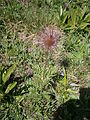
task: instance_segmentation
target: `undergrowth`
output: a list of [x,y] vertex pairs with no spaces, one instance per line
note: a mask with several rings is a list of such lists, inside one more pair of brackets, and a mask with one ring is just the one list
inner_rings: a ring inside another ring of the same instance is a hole
[[[26,0],[26,4],[23,4],[22,0],[18,0],[14,1],[7,0],[3,1],[0,1],[0,14],[1,12],[0,21],[0,119],[5,120],[53,120],[54,118],[55,112],[60,105],[71,99],[78,99],[79,93],[79,87],[88,87],[90,83],[89,79],[90,77],[89,73],[90,57],[90,31],[89,33],[90,27],[90,19],[89,0],[85,1],[86,0],[79,0],[81,1],[75,0],[69,2],[65,0],[62,3],[62,0]],[[46,58],[45,51],[38,43],[38,35],[42,32],[44,28],[48,27],[50,26],[56,26],[63,31],[63,35],[59,39],[57,48],[52,51],[48,51],[48,63],[46,66],[44,65]],[[14,64],[17,66],[13,72],[10,72],[10,68]],[[3,75],[7,78],[5,83],[3,85]],[[14,87],[11,83],[17,83]],[[78,11],[82,13],[77,16]],[[42,80],[43,72],[44,71],[44,78]],[[66,8],[65,3],[68,3]],[[4,92],[8,89],[8,92]],[[45,66],[45,71],[43,70]],[[76,13],[74,14],[74,10]]]

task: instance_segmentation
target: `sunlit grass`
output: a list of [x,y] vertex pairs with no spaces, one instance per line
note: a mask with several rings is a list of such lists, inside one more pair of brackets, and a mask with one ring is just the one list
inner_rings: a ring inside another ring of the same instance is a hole
[[[16,120],[20,119],[21,120],[25,119],[30,120],[52,120],[54,116],[55,112],[60,105],[73,98],[77,99],[79,95],[79,87],[88,87],[89,83],[89,65],[90,65],[89,61],[90,57],[89,46],[89,36],[88,31],[89,27],[88,25],[85,27],[86,31],[82,30],[77,30],[74,25],[74,31],[70,30],[66,31],[65,26],[67,23],[66,19],[63,25],[63,20],[60,14],[61,5],[62,7],[63,13],[69,13],[69,7],[66,11],[65,4],[65,0],[64,2],[57,0],[48,0],[44,1],[38,0],[31,1],[27,0],[24,4],[20,1],[12,2],[6,0],[1,2],[0,8],[1,12],[0,23],[1,23],[0,30],[0,68],[2,64],[7,71],[9,67],[15,63],[16,63],[16,68],[8,81],[10,80],[11,83],[15,81],[18,83],[8,94],[4,96],[0,103],[0,119],[8,119],[6,120],[12,119]],[[0,78],[0,93],[2,89],[4,93],[9,83],[6,83],[2,88],[1,77]],[[74,1],[70,3],[66,3],[71,5],[73,10],[76,6]],[[89,13],[88,8],[85,15]],[[2,71],[0,75],[5,71]],[[79,6],[78,1],[77,4]],[[82,4],[86,4],[85,2]]]

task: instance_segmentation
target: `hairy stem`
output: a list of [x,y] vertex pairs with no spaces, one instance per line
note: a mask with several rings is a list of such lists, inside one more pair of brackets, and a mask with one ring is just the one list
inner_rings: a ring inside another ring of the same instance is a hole
[[45,77],[45,73],[48,62],[48,51],[46,51],[46,58],[43,70],[42,79],[43,81]]

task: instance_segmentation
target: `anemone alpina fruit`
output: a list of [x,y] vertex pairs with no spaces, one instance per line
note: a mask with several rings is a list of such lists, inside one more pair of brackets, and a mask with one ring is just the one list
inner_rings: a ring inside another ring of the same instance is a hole
[[57,45],[60,35],[60,30],[55,26],[48,26],[50,27],[46,27],[41,33],[39,37],[39,44],[43,46],[46,50],[48,49],[52,49],[52,50],[57,47]]

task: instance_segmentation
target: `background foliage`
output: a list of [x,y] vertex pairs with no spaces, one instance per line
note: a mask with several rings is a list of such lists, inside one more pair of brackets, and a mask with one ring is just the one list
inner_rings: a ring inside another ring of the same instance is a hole
[[[13,1],[7,0],[0,0],[0,15],[1,13],[0,20],[0,119],[5,120],[50,120],[54,119],[55,112],[60,105],[73,98],[78,98],[78,91],[80,87],[90,87],[90,83],[89,79],[90,77],[89,73],[90,57],[90,9],[90,0],[69,0],[71,1],[63,0],[26,0],[26,5],[20,0]],[[37,34],[45,27],[51,25],[55,25],[64,31],[64,36],[60,39],[59,46],[53,53],[51,51],[49,54],[48,66],[46,68],[44,81],[41,79],[43,71],[43,67],[46,58],[44,50],[40,48],[37,44],[35,40],[37,39]]]

